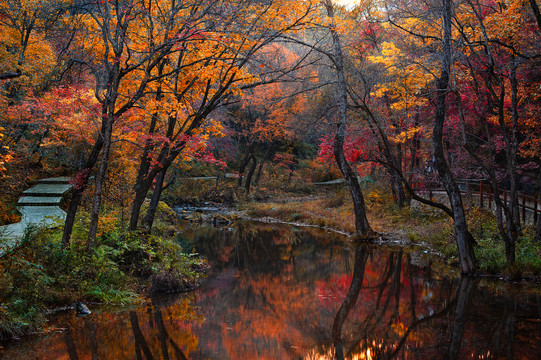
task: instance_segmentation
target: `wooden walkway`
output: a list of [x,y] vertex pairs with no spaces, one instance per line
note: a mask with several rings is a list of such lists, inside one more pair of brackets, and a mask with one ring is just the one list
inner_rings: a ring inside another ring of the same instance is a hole
[[17,245],[24,235],[28,227],[54,227],[61,223],[65,220],[66,214],[60,207],[65,195],[72,187],[67,177],[54,178],[42,179],[34,186],[24,191],[18,202],[17,207],[22,215],[20,222],[3,226],[0,226],[0,257]]

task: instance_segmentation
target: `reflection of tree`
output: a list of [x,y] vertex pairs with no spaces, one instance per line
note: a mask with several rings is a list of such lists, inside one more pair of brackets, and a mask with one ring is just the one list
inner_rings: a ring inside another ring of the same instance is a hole
[[72,332],[70,328],[68,328],[64,334],[65,342],[68,354],[70,360],[78,360],[78,357],[75,344],[73,338]]
[[[26,359],[31,358],[50,359],[67,358],[71,360],[96,358],[109,359],[247,359],[334,359],[339,347],[331,335],[340,332],[343,359],[438,358],[477,355],[523,359],[540,358],[538,311],[541,300],[514,299],[507,294],[498,296],[472,282],[456,282],[439,278],[437,272],[430,272],[412,264],[410,256],[398,251],[390,251],[376,247],[345,250],[342,244],[312,233],[266,225],[256,228],[220,232],[206,244],[225,269],[205,281],[197,295],[156,298],[140,311],[96,314],[84,319],[71,316],[66,333],[50,337],[34,348],[6,358]],[[234,263],[246,265],[241,269],[233,267]],[[333,320],[338,328],[332,334]],[[272,263],[256,264],[270,259]],[[207,241],[193,233],[201,242]]]
[[365,266],[368,256],[368,251],[366,245],[357,245],[355,252],[355,256],[354,271],[353,278],[348,293],[337,314],[333,323],[332,332],[332,337],[336,352],[335,355],[338,359],[344,359],[342,339],[342,330],[343,324],[356,302],[363,284]]
[[155,312],[155,318],[158,330],[158,336],[161,344],[162,354],[164,360],[169,359],[169,356],[167,342],[169,342],[175,354],[177,359],[187,359],[184,353],[181,349],[176,343],[169,335],[164,324],[164,322],[161,309],[156,307]]
[[99,360],[98,349],[98,343],[96,333],[96,329],[94,323],[95,322],[89,321],[87,324],[88,332],[90,340],[91,359],[94,360]]
[[[401,321],[401,309],[400,305],[401,293],[402,275],[403,252],[390,253],[385,264],[385,268],[380,272],[382,280],[372,279],[376,281],[376,287],[365,286],[367,293],[360,302],[363,306],[361,310],[371,309],[355,315],[356,322],[361,325],[353,328],[361,331],[349,336],[357,340],[348,346],[348,350],[344,352],[344,345],[342,339],[342,333],[348,315],[354,310],[363,286],[363,282],[366,278],[366,272],[372,272],[374,264],[367,269],[366,265],[369,252],[365,245],[357,245],[355,253],[354,273],[347,294],[336,315],[332,330],[332,338],[335,349],[334,357],[340,360],[357,357],[361,358],[384,359],[394,358],[403,347],[408,338],[417,327],[422,324],[445,315],[449,310],[454,301],[449,301],[443,309],[437,312],[426,315],[418,319],[413,316],[410,325],[405,328]],[[412,282],[409,289],[410,308],[414,308],[416,303],[414,287]],[[389,329],[395,329],[395,333],[400,337],[394,337]],[[464,291],[462,296],[469,296],[469,292]],[[413,280],[410,269],[409,281]],[[467,297],[463,302],[467,305]],[[457,333],[461,332],[457,325]],[[415,314],[415,310],[411,309],[412,314]],[[394,303],[393,308],[389,306]],[[364,316],[364,320],[360,320]]]
[[458,288],[457,301],[450,345],[449,350],[446,356],[446,359],[454,359],[458,358],[458,354],[461,346],[465,323],[466,321],[466,311],[469,301],[470,295],[472,288],[472,282],[470,276],[465,276],[461,278]]
[[140,328],[138,318],[136,312],[130,310],[129,314],[130,320],[135,342],[135,349],[136,355],[138,360],[142,360],[141,350],[145,356],[147,360],[153,359],[152,354],[147,343],[143,334]]

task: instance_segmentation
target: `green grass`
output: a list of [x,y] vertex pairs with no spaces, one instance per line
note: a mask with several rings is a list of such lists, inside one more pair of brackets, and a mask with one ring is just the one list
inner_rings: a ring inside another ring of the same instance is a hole
[[61,306],[72,305],[78,301],[84,301],[104,304],[123,305],[137,302],[150,286],[150,279],[165,273],[174,277],[182,284],[192,284],[196,282],[204,265],[198,257],[188,254],[171,238],[134,232],[124,231],[114,227],[99,236],[95,247],[90,251],[86,248],[84,227],[85,219],[80,219],[73,234],[71,245],[68,249],[61,246],[61,230],[36,230],[27,233],[20,247],[0,259],[0,337],[27,332],[38,328],[44,323],[46,310]]

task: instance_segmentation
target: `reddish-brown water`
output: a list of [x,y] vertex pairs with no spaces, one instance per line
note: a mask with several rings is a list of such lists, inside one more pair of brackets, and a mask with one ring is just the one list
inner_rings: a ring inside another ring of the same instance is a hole
[[198,291],[181,296],[163,296],[151,300],[147,305],[131,311],[105,312],[98,309],[88,317],[78,318],[71,312],[58,316],[47,333],[4,344],[0,358],[11,359],[332,359],[445,359],[541,359],[541,298],[506,286],[491,286],[491,291],[474,280],[445,279],[415,254],[378,247],[344,245],[336,235],[296,229],[285,226],[242,223],[231,229],[204,227],[186,229],[179,241],[208,257],[213,269]]

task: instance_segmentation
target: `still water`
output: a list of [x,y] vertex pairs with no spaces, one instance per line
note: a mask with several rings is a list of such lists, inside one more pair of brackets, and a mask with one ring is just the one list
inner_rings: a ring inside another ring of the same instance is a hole
[[528,294],[508,285],[501,287],[467,279],[446,279],[415,253],[379,247],[345,245],[337,235],[285,226],[253,223],[238,223],[232,228],[219,229],[207,226],[188,227],[178,239],[187,248],[207,257],[214,268],[195,293],[154,298],[141,308],[114,312],[96,311],[86,318],[78,318],[71,312],[59,315],[45,334],[31,337],[6,345],[0,352],[0,358],[15,359],[342,359],[541,359],[541,296]]

